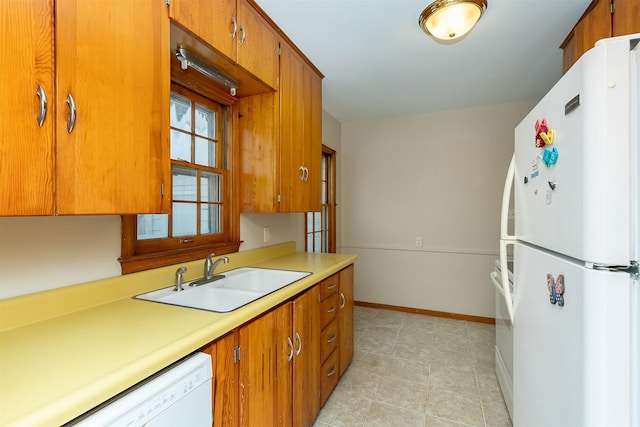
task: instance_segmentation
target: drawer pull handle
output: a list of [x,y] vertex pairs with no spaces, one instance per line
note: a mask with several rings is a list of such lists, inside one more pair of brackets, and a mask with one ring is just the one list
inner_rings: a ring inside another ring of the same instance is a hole
[[340,308],[343,309],[345,307],[346,303],[346,299],[344,293],[340,293],[340,297],[341,301]]
[[334,375],[335,373],[335,367],[331,367],[333,368],[327,373],[327,377],[330,377]]
[[327,310],[327,313],[331,313],[335,312],[336,308],[337,307],[333,306]]
[[327,285],[327,290],[332,290],[336,288],[336,284],[334,284],[336,283],[332,284],[328,286]]
[[336,338],[335,334],[331,336],[332,337],[328,339],[327,342],[327,343],[331,343],[335,342]]

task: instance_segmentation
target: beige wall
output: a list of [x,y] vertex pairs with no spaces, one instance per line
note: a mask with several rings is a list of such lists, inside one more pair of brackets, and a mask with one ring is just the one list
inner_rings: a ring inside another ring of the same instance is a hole
[[[342,148],[341,213],[342,252],[359,254],[356,266],[356,300],[494,318],[494,292],[488,275],[498,254],[499,211],[505,175],[512,152],[514,128],[534,104],[518,103],[381,120],[342,123]],[[416,247],[416,237],[422,237],[423,247]]]
[[[59,217],[18,217],[0,218],[0,299],[121,275],[119,262],[121,231],[120,216],[61,216]],[[297,250],[304,250],[304,218],[302,214],[254,214],[241,216],[241,239],[245,241],[241,246],[241,251],[289,241],[296,241]],[[270,227],[270,242],[263,242],[263,228],[266,226]]]

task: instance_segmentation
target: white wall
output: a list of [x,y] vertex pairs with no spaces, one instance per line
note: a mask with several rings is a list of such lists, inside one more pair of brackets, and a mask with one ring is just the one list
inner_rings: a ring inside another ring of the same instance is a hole
[[[499,211],[505,175],[512,152],[514,128],[534,104],[518,103],[371,121],[346,122],[342,124],[342,173],[341,186],[342,252],[354,253],[361,256],[356,264],[355,300],[494,318],[494,292],[488,276],[498,252],[499,226]],[[422,237],[423,247],[416,247],[415,238]]]

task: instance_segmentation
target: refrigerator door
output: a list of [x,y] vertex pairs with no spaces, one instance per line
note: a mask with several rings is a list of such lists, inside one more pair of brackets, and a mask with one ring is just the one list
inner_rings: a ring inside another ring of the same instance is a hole
[[[601,41],[575,64],[515,129],[515,233],[518,239],[588,262],[612,265],[629,265],[631,259],[631,197],[638,197],[631,191],[631,178],[633,167],[632,146],[631,127],[638,113],[631,113],[631,48],[633,35]],[[535,141],[545,141],[541,134],[546,123],[546,140],[553,138],[552,143],[538,148]]]
[[548,252],[519,243],[514,246],[514,302],[515,306],[514,337],[514,426],[627,426],[631,424],[631,335],[632,289],[634,285],[630,274],[592,270]]

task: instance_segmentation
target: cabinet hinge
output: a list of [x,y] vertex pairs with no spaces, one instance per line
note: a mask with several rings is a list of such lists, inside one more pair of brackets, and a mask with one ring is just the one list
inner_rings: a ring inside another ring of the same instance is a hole
[[610,6],[610,13],[613,14],[615,10],[615,0],[612,0]]
[[279,193],[277,197],[277,202],[280,203],[281,201],[281,196]]
[[167,7],[170,6],[170,0],[165,0],[165,3]]
[[236,346],[234,349],[234,364],[240,362],[241,356],[240,346]]
[[277,55],[280,56],[281,54],[281,49],[279,46],[277,49]]
[[165,194],[165,185],[163,180],[161,183],[161,197],[163,198]]

